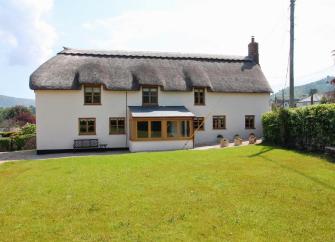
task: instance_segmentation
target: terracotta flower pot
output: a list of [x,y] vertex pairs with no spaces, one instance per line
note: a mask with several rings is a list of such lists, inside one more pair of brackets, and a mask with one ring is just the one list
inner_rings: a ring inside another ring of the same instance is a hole
[[235,138],[234,141],[234,145],[237,146],[242,145],[242,141],[244,141],[240,138]]
[[257,138],[255,134],[254,133],[250,133],[249,136],[249,140],[248,138],[249,144],[255,144],[257,140]]
[[221,147],[228,147],[229,145],[229,140],[224,138],[222,138],[220,144]]

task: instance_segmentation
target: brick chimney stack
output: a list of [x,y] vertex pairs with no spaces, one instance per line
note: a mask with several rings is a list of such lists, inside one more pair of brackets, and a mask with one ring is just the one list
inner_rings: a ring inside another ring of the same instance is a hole
[[248,57],[252,58],[255,62],[257,64],[259,64],[259,57],[258,44],[259,43],[255,42],[255,38],[253,35],[251,38],[251,43],[249,43],[248,48]]

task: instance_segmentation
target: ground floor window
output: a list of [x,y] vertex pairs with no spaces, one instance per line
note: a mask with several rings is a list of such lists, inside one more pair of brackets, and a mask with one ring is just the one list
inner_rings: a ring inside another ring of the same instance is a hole
[[94,118],[79,118],[79,135],[95,135],[96,133],[96,119]]
[[125,134],[125,118],[110,118],[109,121],[109,128],[110,132],[109,132],[111,135],[116,134]]
[[255,116],[253,115],[246,115],[245,118],[245,129],[255,129]]
[[195,131],[203,131],[204,129],[204,117],[195,117],[193,120],[193,127]]
[[226,117],[223,115],[219,116],[213,116],[213,129],[226,129]]
[[192,125],[191,119],[161,119],[135,119],[131,120],[132,129],[131,130],[131,136],[132,140],[166,140],[191,139]]

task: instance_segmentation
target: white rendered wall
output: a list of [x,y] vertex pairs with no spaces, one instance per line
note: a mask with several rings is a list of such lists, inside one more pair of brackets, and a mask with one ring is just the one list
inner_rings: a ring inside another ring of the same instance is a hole
[[176,140],[172,141],[130,141],[129,144],[129,149],[131,152],[148,151],[155,151],[170,150],[189,149],[193,148],[193,141],[191,140]]
[[[195,137],[195,145],[203,145],[216,143],[217,135],[220,134],[229,139],[232,140],[237,133],[245,139],[249,136],[250,133],[255,133],[257,137],[262,137],[262,132],[261,117],[263,113],[270,111],[270,95],[265,93],[222,93],[206,92],[205,103],[207,105],[201,106],[194,105],[194,96],[193,92],[168,92],[160,91],[159,94],[158,101],[160,106],[184,106],[197,116],[201,117],[205,117],[205,130],[196,132]],[[212,117],[216,115],[226,115],[226,130],[213,130],[213,121]],[[138,106],[142,104],[142,96],[141,92],[128,92],[128,105]],[[255,115],[255,129],[249,130],[245,130],[245,115]]]
[[[113,92],[112,96],[109,92],[102,91],[102,95],[101,99],[102,105],[84,105],[83,89],[79,91],[36,91],[36,106],[37,128],[37,150],[54,149],[73,149],[73,139],[95,138],[99,138],[99,143],[108,144],[108,147],[115,147],[120,148],[128,146],[127,142],[126,135],[109,135],[109,117],[125,117],[126,109],[125,100],[125,96],[123,92]],[[79,135],[78,118],[96,118],[96,135]]]
[[[41,150],[50,149],[72,149],[74,139],[89,138],[98,138],[100,143],[106,144],[111,148],[116,148],[129,147],[130,145],[126,135],[109,135],[109,117],[125,117],[128,125],[129,115],[126,110],[126,99],[128,106],[138,106],[142,105],[142,95],[141,91],[122,92],[123,91],[107,91],[102,89],[101,105],[84,105],[83,90],[60,91],[60,90],[50,91],[35,91],[36,97],[37,127],[37,149]],[[262,136],[261,115],[270,109],[269,101],[270,97],[269,94],[250,94],[218,93],[206,92],[206,106],[195,106],[193,92],[169,92],[159,91],[159,105],[164,106],[184,106],[197,116],[205,117],[205,131],[197,131],[195,137],[195,145],[212,144],[216,142],[216,136],[220,134],[227,138],[232,139],[235,134],[238,134],[245,138],[252,132],[258,136]],[[83,136],[78,134],[78,118],[96,118],[96,135]],[[212,115],[226,115],[226,130],[213,130],[212,125]],[[255,130],[245,130],[244,125],[244,115],[255,115]],[[176,149],[173,143],[178,143],[177,141],[169,142],[162,145],[156,145],[160,147]],[[136,145],[135,146],[145,148],[146,144]],[[152,143],[150,142],[139,142],[142,143]]]

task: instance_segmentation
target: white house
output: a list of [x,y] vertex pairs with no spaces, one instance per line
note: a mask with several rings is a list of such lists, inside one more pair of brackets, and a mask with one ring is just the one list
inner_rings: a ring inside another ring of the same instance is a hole
[[82,50],[66,48],[55,56],[40,66],[30,77],[30,87],[35,91],[37,123],[37,153],[72,151],[75,148],[99,148],[98,144],[106,145],[109,150],[123,148],[132,151],[187,149],[196,146],[215,143],[219,134],[231,140],[236,133],[246,138],[252,133],[262,136],[261,115],[269,110],[269,102],[271,89],[261,70],[258,59],[258,45],[253,38],[249,46],[249,52],[247,57],[195,54]]

